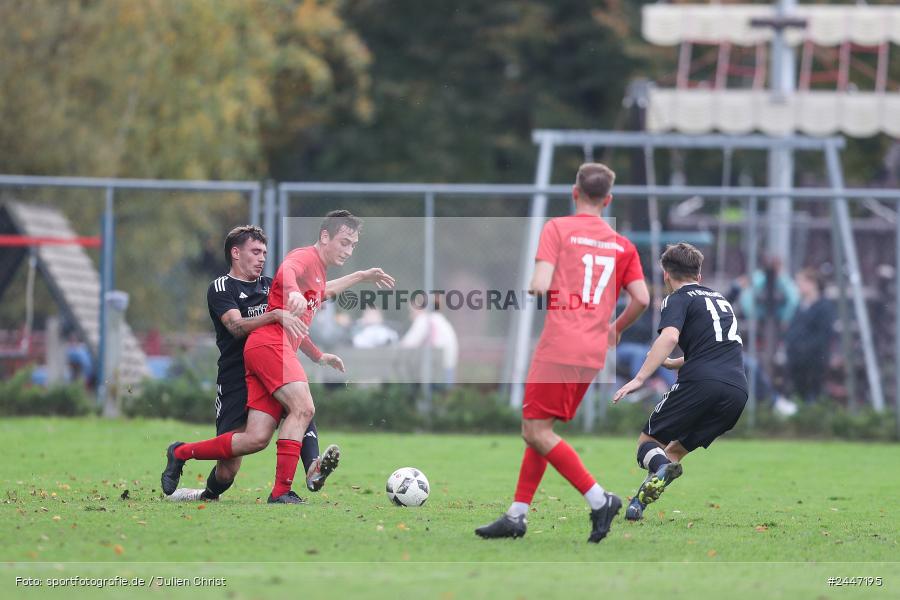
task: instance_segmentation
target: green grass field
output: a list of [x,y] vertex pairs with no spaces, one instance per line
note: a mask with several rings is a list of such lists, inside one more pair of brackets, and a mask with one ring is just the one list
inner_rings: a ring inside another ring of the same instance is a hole
[[[355,597],[462,598],[575,598],[613,593],[625,598],[646,594],[695,599],[699,589],[728,591],[729,597],[811,598],[900,597],[900,486],[895,467],[900,451],[897,445],[723,440],[685,460],[685,474],[637,525],[618,518],[609,537],[599,545],[587,545],[588,513],[582,498],[550,468],[538,493],[525,540],[483,541],[473,535],[472,529],[493,519],[509,505],[523,444],[514,436],[444,436],[321,432],[323,443],[339,442],[344,452],[341,466],[320,495],[308,494],[306,506],[266,506],[274,468],[274,446],[247,459],[234,487],[221,502],[202,505],[163,502],[158,488],[165,448],[172,439],[194,440],[210,436],[211,428],[172,422],[41,419],[0,420],[0,435],[6,450],[0,475],[2,579],[0,597],[64,596],[69,597],[194,597],[265,598],[290,595],[305,598]],[[572,443],[604,487],[628,497],[643,478],[634,460],[634,439],[572,438]],[[48,589],[47,577],[116,577],[226,577],[227,588],[120,587]],[[390,505],[382,489],[387,476],[399,466],[416,466],[428,474],[433,494],[422,509],[406,509]],[[828,586],[828,577],[883,577],[881,587]],[[211,463],[189,462],[182,483],[201,488]],[[41,577],[41,588],[16,587],[16,577]]]

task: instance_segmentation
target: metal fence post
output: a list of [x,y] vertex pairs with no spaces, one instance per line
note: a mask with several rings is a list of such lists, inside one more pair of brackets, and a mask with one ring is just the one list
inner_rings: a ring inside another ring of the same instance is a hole
[[[860,335],[872,405],[877,412],[884,411],[884,399],[881,378],[875,354],[872,332],[867,308],[862,292],[862,282],[849,210],[846,198],[842,196],[836,196],[834,202],[846,263],[848,279]],[[843,175],[837,149],[833,143],[828,143],[825,148],[825,154],[828,173],[831,184],[835,192],[843,191]]]
[[105,364],[108,351],[107,345],[108,313],[106,297],[108,292],[114,290],[114,256],[115,240],[114,217],[114,197],[115,189],[111,186],[107,186],[105,192],[105,204],[102,223],[101,285],[99,309],[99,330],[97,356],[97,400],[98,406],[102,406],[106,399],[107,385],[106,378],[110,374],[106,373]]
[[[264,204],[263,211],[263,228],[267,235],[274,240],[276,233],[276,205],[275,190],[270,182],[266,182],[263,197]],[[280,263],[282,257],[275,256],[266,261],[264,269],[265,276],[269,277],[273,277],[275,272],[275,265]],[[273,250],[279,248],[273,244]]]
[[[536,305],[526,299],[518,313],[513,365],[510,386],[511,392],[510,405],[518,409],[522,404],[524,393],[524,385],[530,348],[531,330]],[[547,194],[542,192],[534,195],[532,199],[527,245],[520,264],[521,276],[521,292],[526,292],[530,284],[530,278],[547,207]],[[535,184],[539,189],[549,185],[551,177],[554,148],[552,140],[546,138],[541,141]]]
[[260,217],[260,188],[258,187],[250,193],[249,222],[250,225],[258,225]]
[[[425,214],[424,225],[424,285],[426,293],[430,293],[434,288],[434,256],[435,252],[434,217],[435,194],[429,192],[424,195],[424,210]],[[430,422],[432,414],[433,400],[432,384],[434,377],[432,365],[434,351],[429,338],[424,347],[424,355],[422,369],[422,399],[419,406],[419,413],[425,418],[426,422]],[[430,300],[425,307],[427,319],[431,319],[434,308]]]
[[[896,263],[894,275],[895,281],[895,289],[896,293],[895,298],[895,355],[894,360],[895,382],[895,413],[896,429],[895,433],[897,440],[900,440],[900,217],[896,221]],[[895,206],[900,207],[900,203],[896,203]]]
[[[748,424],[751,429],[755,428],[757,412],[756,381],[759,367],[756,350],[757,334],[757,324],[758,310],[756,306],[755,297],[753,297],[751,314],[747,315],[748,321],[748,354],[750,358],[750,377],[748,395]],[[755,196],[751,196],[748,201],[748,259],[747,270],[749,274],[751,295],[753,292],[753,276],[757,268],[758,250],[758,200]]]

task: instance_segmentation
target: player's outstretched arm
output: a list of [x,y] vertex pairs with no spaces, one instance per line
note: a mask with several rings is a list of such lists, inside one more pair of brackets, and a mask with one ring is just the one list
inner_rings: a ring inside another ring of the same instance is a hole
[[369,269],[355,272],[345,276],[332,280],[326,282],[326,288],[325,293],[327,299],[335,296],[355,285],[362,283],[374,283],[379,289],[392,288],[395,286],[395,279],[381,268],[374,267]]
[[624,397],[642,387],[644,383],[663,363],[673,351],[678,342],[680,333],[678,329],[670,326],[663,329],[651,348],[641,368],[635,377],[616,392],[613,398],[613,403],[617,403]]

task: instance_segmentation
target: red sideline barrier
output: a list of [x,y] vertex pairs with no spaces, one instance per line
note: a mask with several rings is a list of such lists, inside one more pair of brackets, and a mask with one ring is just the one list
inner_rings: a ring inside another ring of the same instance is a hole
[[7,235],[0,235],[0,247],[24,247],[48,245],[75,245],[85,247],[99,248],[102,243],[101,237],[78,237],[68,238],[37,236]]

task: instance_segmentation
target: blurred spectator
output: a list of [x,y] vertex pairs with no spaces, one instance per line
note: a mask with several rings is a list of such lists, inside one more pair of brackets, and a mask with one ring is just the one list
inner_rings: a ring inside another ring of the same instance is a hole
[[410,302],[410,318],[413,324],[400,341],[401,347],[414,348],[428,346],[442,351],[442,364],[444,371],[444,380],[447,387],[452,387],[455,382],[455,373],[458,362],[459,352],[457,335],[451,323],[436,309],[430,312]]
[[86,344],[80,341],[75,334],[70,334],[66,349],[66,358],[68,369],[68,381],[73,382],[81,381],[88,389],[93,389],[95,382],[92,356]]
[[764,321],[768,320],[774,316],[779,324],[786,326],[791,320],[799,302],[799,294],[796,286],[789,276],[781,272],[781,262],[776,258],[770,258],[765,261],[764,268],[753,273],[751,282],[743,278],[737,281],[743,285],[739,298],[740,307],[745,318],[753,318]]
[[773,373],[776,366],[776,356],[780,365],[785,361],[783,355],[777,354],[778,345],[784,331],[791,320],[796,309],[799,299],[798,291],[791,278],[783,272],[780,260],[776,257],[769,257],[764,260],[764,268],[753,273],[746,288],[742,291],[739,299],[742,313],[745,320],[755,319],[762,334],[762,347],[759,355],[761,363],[768,373]]
[[357,322],[357,331],[353,336],[352,341],[354,348],[376,348],[396,344],[399,338],[398,333],[393,329],[385,324],[382,313],[379,309],[371,307],[365,309],[361,317]]
[[322,304],[319,311],[310,328],[310,336],[318,347],[326,351],[330,351],[341,345],[348,345],[351,341],[351,333],[352,319],[345,313],[337,313],[336,302],[329,301]]
[[796,280],[801,300],[800,305],[787,330],[785,340],[789,373],[795,391],[804,402],[816,401],[821,392],[828,362],[835,321],[835,312],[831,301],[823,297],[824,283],[820,274],[814,269],[807,268],[797,273]]

